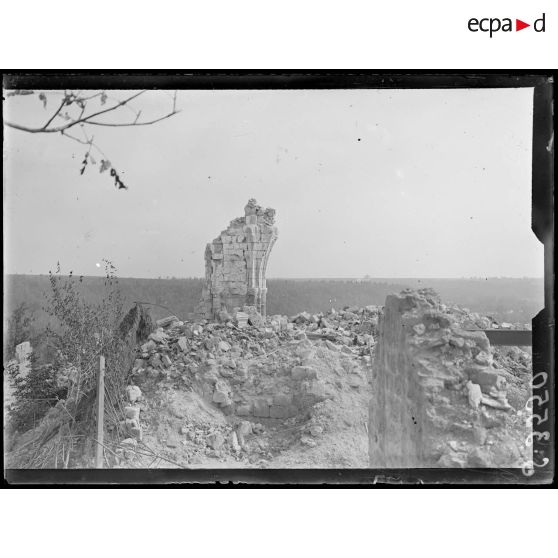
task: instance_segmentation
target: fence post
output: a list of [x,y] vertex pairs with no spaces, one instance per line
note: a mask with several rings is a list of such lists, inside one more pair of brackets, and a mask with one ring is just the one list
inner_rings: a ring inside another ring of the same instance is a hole
[[103,468],[103,459],[104,429],[104,397],[105,393],[104,386],[105,362],[105,356],[100,356],[98,376],[97,379],[97,434],[96,455],[96,468]]

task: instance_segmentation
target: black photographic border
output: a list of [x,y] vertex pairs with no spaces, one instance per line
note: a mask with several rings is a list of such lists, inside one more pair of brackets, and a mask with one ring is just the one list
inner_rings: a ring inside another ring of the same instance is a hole
[[553,484],[556,458],[555,437],[554,314],[554,155],[553,132],[554,70],[479,71],[475,70],[414,71],[408,70],[356,71],[188,71],[51,71],[47,72],[14,70],[3,74],[3,88],[8,89],[245,89],[391,89],[534,88],[533,107],[532,180],[532,230],[544,247],[544,308],[533,318],[533,378],[547,378],[533,385],[533,397],[543,403],[534,405],[534,413],[549,417],[542,425],[533,424],[533,429],[549,431],[549,439],[533,439],[534,466],[530,477],[520,469],[173,469],[142,470],[136,469],[4,470],[4,487],[58,486],[75,487],[207,487],[243,488],[248,487],[358,487],[463,486],[547,487]]

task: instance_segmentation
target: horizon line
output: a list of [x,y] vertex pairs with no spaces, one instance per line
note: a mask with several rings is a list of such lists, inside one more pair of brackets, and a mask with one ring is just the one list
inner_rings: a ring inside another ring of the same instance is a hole
[[[395,276],[320,276],[277,276],[265,278],[268,280],[335,280],[339,281],[354,280],[362,281],[399,280],[461,280],[478,280],[501,279],[531,279],[544,280],[545,276],[461,276],[457,277],[439,276],[403,276],[399,277]],[[196,279],[203,280],[204,276],[160,276],[156,277],[134,276],[120,276],[116,275],[118,279],[170,280],[181,280]],[[50,273],[16,273],[4,273],[4,277],[15,276],[24,276],[39,277],[48,276]],[[105,274],[97,275],[83,275],[84,278],[104,278]],[[80,274],[74,273],[74,276],[81,276]],[[59,274],[62,275],[69,275],[69,273]]]

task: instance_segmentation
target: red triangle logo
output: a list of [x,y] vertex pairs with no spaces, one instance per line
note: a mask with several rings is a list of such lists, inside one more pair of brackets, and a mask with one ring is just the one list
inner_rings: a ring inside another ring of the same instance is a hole
[[530,24],[523,22],[522,20],[516,19],[516,31],[519,31],[528,27],[530,27]]

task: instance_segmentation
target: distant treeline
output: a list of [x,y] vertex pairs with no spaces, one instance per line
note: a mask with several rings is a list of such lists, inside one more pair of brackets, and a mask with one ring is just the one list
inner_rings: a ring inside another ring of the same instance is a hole
[[268,280],[268,313],[295,314],[303,309],[312,312],[324,311],[332,307],[339,309],[348,306],[383,305],[388,294],[397,293],[406,288],[416,288],[429,287],[437,291],[445,303],[454,303],[479,313],[492,316],[501,322],[513,322],[528,323],[543,308],[543,279],[522,278],[450,279],[408,279],[362,280],[322,279],[278,279]]
[[[476,312],[492,316],[501,321],[528,323],[543,306],[543,279],[527,279],[491,278],[487,279],[416,279],[373,280],[309,279],[267,279],[268,290],[267,299],[268,314],[285,314],[290,316],[305,310],[312,312],[325,311],[333,307],[338,309],[349,306],[383,305],[387,294],[398,292],[407,287],[431,287],[440,294],[444,302],[458,304]],[[201,295],[203,280],[199,278],[177,279],[156,279],[120,278],[119,283],[128,308],[135,301],[152,303],[152,315],[156,320],[172,313],[182,318],[194,311]],[[5,317],[23,301],[36,315],[35,327],[40,330],[46,326],[48,318],[43,310],[44,296],[50,288],[48,275],[10,275],[5,278]],[[83,292],[87,298],[94,301],[103,295],[104,277],[84,277],[82,284]]]

